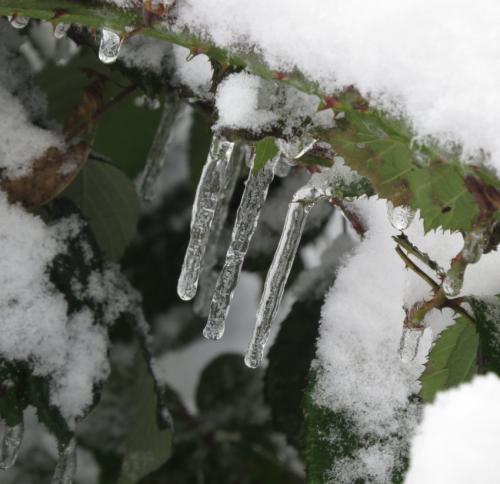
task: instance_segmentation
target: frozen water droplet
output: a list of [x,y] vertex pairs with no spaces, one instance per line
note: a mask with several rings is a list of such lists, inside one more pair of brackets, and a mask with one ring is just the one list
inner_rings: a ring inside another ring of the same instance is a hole
[[99,50],[99,60],[106,64],[115,62],[117,60],[120,50],[122,42],[120,35],[110,30],[102,29]]
[[11,26],[16,29],[22,29],[26,27],[29,23],[29,18],[17,15],[13,15],[15,16],[8,16],[8,20]]
[[209,311],[208,321],[203,331],[204,336],[208,339],[215,340],[220,339],[224,332],[226,319],[234,292],[249,245],[255,231],[263,205],[267,197],[268,189],[274,177],[274,168],[277,161],[277,156],[256,173],[251,169],[248,176],[237,213],[230,244],[223,267],[217,280]]
[[13,426],[6,426],[0,451],[0,469],[5,470],[10,468],[15,464],[21,445],[24,433],[24,424],[22,420],[21,422]]
[[464,246],[462,252],[463,257],[465,261],[470,264],[478,262],[483,252],[483,248],[485,236],[484,232],[480,230],[474,230],[476,231],[468,232],[464,241]]
[[225,222],[226,221],[230,203],[241,171],[243,159],[250,153],[243,145],[234,150],[224,175],[224,181],[217,205],[205,254],[203,261],[203,266],[198,286],[198,291],[193,308],[195,313],[204,317],[208,316],[212,296],[214,292],[218,275],[215,269],[217,262],[217,254]]
[[306,153],[313,147],[317,140],[313,138],[309,137],[305,137],[301,138],[298,138],[288,141],[281,139],[277,139],[277,145],[281,153],[286,157],[290,159],[297,159],[301,157]]
[[389,220],[392,226],[396,229],[402,231],[407,229],[413,220],[415,215],[415,211],[411,208],[407,206],[394,206],[391,201],[387,202]]
[[459,294],[462,287],[463,281],[463,277],[459,274],[449,272],[445,277],[444,282],[443,280],[442,286],[443,290],[448,297],[454,297]]
[[400,342],[399,353],[401,360],[406,363],[416,360],[418,355],[419,355],[421,344],[424,338],[424,334],[427,335],[431,331],[430,328],[410,328],[406,327],[403,327],[403,331]]
[[54,37],[57,39],[61,39],[65,37],[71,25],[72,24],[59,23],[55,26],[54,31]]
[[172,141],[173,128],[185,115],[188,108],[187,104],[181,102],[178,96],[172,94],[165,96],[164,106],[160,121],[153,140],[144,169],[137,182],[137,186],[139,193],[145,200],[149,201],[153,199],[155,194],[155,183],[167,160],[169,147]]
[[202,262],[210,235],[210,231],[224,181],[225,172],[233,151],[234,144],[215,134],[213,139],[207,161],[204,165],[197,189],[193,207],[190,230],[190,237],[177,287],[179,297],[184,300],[191,300],[195,295],[202,266]]
[[[324,190],[310,183],[297,191],[289,205],[283,229],[279,243],[265,281],[262,297],[260,302],[253,334],[245,359],[246,366],[253,368],[260,366],[273,321],[278,311],[283,295],[285,287],[301,238],[307,216],[313,205],[326,196]],[[311,181],[315,182],[317,178]]]
[[65,445],[60,444],[59,453],[59,458],[52,479],[51,484],[72,484],[73,482],[76,470],[76,440],[74,437]]

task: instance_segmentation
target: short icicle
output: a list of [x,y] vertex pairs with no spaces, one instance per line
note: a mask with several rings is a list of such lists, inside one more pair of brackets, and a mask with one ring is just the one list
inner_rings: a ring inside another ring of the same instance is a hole
[[17,15],[9,16],[7,17],[10,24],[13,28],[18,29],[22,29],[26,27],[29,23],[30,19],[26,17],[20,16],[16,14]]
[[203,267],[200,276],[198,292],[194,304],[194,312],[198,315],[204,317],[208,316],[212,296],[214,292],[218,274],[215,269],[217,262],[217,253],[228,212],[230,203],[240,174],[244,158],[248,158],[249,149],[241,145],[234,150],[225,174],[224,182],[218,202],[213,221],[210,235],[203,261]]
[[400,358],[404,363],[408,363],[417,359],[417,357],[421,351],[422,344],[432,335],[432,331],[430,327],[424,328],[411,328],[404,326],[400,342],[399,351]]
[[225,323],[229,310],[230,305],[249,245],[255,231],[261,211],[267,197],[269,187],[274,177],[274,170],[277,160],[276,156],[255,174],[252,165],[246,182],[244,192],[237,213],[230,245],[227,252],[223,268],[218,277],[210,306],[208,320],[202,334],[208,339],[217,340],[221,338],[225,329]]
[[306,220],[311,208],[320,200],[327,197],[327,192],[316,187],[313,179],[296,193],[289,205],[280,240],[265,281],[262,297],[260,302],[253,334],[245,359],[245,364],[251,368],[257,368],[261,363],[272,324],[280,305],[288,277],[299,246]]
[[167,159],[168,151],[172,138],[173,128],[184,114],[188,106],[187,104],[183,104],[178,96],[174,94],[170,94],[165,97],[164,106],[160,121],[146,161],[145,167],[138,180],[137,185],[138,190],[143,199],[149,201],[154,198],[154,185]]
[[116,61],[118,57],[122,43],[122,39],[119,34],[107,29],[102,29],[98,55],[101,62],[108,64]]
[[201,271],[203,259],[209,239],[211,228],[221,191],[223,188],[225,172],[232,155],[234,143],[226,140],[218,135],[214,135],[207,161],[204,165],[197,189],[193,207],[190,230],[190,237],[177,287],[178,296],[185,301],[190,300],[195,296]]
[[71,484],[73,483],[76,470],[76,440],[74,436],[65,444],[59,444],[59,458],[52,479],[51,484]]
[[57,39],[61,39],[65,37],[68,31],[71,26],[71,24],[61,23],[59,23],[55,26],[54,31],[54,37]]
[[6,426],[4,432],[2,444],[0,450],[0,470],[6,470],[12,467],[15,463],[17,459],[23,438],[24,432],[24,423],[22,420],[18,424],[11,426]]

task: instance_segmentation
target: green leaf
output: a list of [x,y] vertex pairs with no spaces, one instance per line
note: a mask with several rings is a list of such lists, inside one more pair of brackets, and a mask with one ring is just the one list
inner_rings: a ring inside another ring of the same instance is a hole
[[273,137],[266,137],[256,143],[255,148],[255,156],[253,169],[254,173],[258,172],[259,170],[263,168],[265,164],[275,156],[276,156],[279,151],[277,146]]
[[144,477],[157,469],[171,456],[172,434],[169,429],[161,430],[158,425],[157,418],[157,399],[154,382],[143,356],[138,354],[135,365],[135,376],[131,399],[131,418],[128,428],[128,435],[126,441],[126,449],[118,484],[135,484]]
[[465,168],[457,161],[446,161],[440,153],[428,147],[423,148],[412,143],[412,135],[402,121],[390,120],[377,111],[359,112],[353,110],[346,113],[345,119],[339,122],[339,127],[331,131],[329,141],[337,152],[343,157],[348,165],[370,180],[378,195],[391,201],[396,205],[406,204],[416,209],[420,209],[426,231],[440,227],[444,229],[469,231],[479,214],[479,208],[465,184]]
[[479,364],[481,372],[492,371],[500,375],[500,296],[494,296],[489,298],[477,299],[471,299],[470,302],[473,309],[480,341],[479,342]]
[[89,160],[77,177],[62,195],[72,200],[79,208],[88,221],[99,246],[111,259],[118,260],[122,255],[135,234],[139,215],[139,205],[134,185],[126,175],[118,169],[110,164]]
[[420,395],[425,402],[432,402],[439,391],[454,387],[471,379],[477,371],[477,360],[479,337],[474,326],[464,317],[459,317],[454,324],[442,332],[436,341],[430,353],[426,368],[421,377],[422,386]]

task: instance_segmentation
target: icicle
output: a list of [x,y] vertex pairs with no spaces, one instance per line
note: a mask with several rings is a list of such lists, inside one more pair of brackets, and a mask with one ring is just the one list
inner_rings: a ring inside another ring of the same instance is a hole
[[0,451],[0,469],[5,470],[10,468],[15,464],[21,445],[24,433],[24,422],[23,421],[13,426],[6,426]]
[[7,17],[10,24],[13,28],[18,29],[22,29],[26,27],[29,23],[29,18],[17,15],[12,15],[14,16],[9,16]]
[[57,39],[61,39],[65,37],[71,25],[72,24],[59,23],[55,26],[54,31],[54,37]]
[[139,193],[145,200],[149,201],[154,198],[154,194],[155,182],[167,159],[168,149],[172,140],[173,127],[185,113],[189,105],[181,103],[179,96],[171,94],[165,98],[163,111],[161,117],[154,139],[149,152],[145,167],[139,178],[137,185]]
[[296,164],[293,160],[291,160],[283,155],[281,155],[278,160],[276,164],[275,171],[275,176],[282,178],[287,177],[290,172],[293,166],[297,165]]
[[66,445],[60,445],[59,454],[59,458],[52,479],[51,484],[72,484],[73,482],[76,470],[76,440],[73,436]]
[[224,174],[232,154],[234,143],[226,141],[216,134],[213,139],[208,158],[204,166],[198,185],[192,212],[190,237],[177,287],[179,297],[184,300],[190,300],[195,296],[203,260],[210,233],[211,227],[224,179]]
[[210,235],[203,261],[203,268],[200,275],[199,290],[194,303],[194,313],[207,318],[211,299],[215,288],[218,274],[214,269],[217,262],[217,252],[227,215],[229,207],[239,175],[241,171],[243,158],[247,158],[248,152],[243,146],[234,151],[225,173],[224,182],[217,205],[213,221]]
[[409,328],[404,326],[400,342],[399,353],[401,360],[406,363],[417,360],[419,355],[422,351],[422,346],[426,346],[425,343],[426,339],[430,344],[432,333],[431,328]]
[[278,311],[290,271],[294,261],[308,214],[311,208],[321,199],[327,197],[327,192],[315,186],[315,180],[311,180],[308,184],[296,192],[289,206],[279,243],[265,281],[262,297],[260,302],[253,334],[245,359],[246,366],[253,368],[260,366],[263,356],[264,349],[268,339],[272,323]]
[[388,210],[388,214],[389,220],[392,226],[396,229],[402,231],[408,228],[412,221],[415,215],[415,211],[411,208],[407,206],[394,206],[390,200],[387,204]]
[[232,234],[232,238],[222,270],[218,277],[209,312],[208,320],[203,332],[204,336],[208,339],[216,340],[221,338],[224,332],[226,319],[237,282],[249,245],[255,231],[263,205],[267,197],[268,189],[274,177],[274,170],[277,158],[272,159],[264,167],[255,174],[251,168],[246,182],[244,192],[238,209]]
[[122,42],[122,38],[116,33],[110,30],[102,29],[98,56],[101,61],[106,64],[115,62],[118,57]]

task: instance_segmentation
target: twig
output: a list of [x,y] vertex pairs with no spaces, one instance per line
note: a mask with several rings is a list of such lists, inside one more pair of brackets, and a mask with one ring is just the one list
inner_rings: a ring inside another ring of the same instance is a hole
[[445,274],[446,274],[443,268],[442,268],[427,254],[419,250],[415,245],[411,243],[407,236],[405,234],[401,234],[397,236],[393,236],[393,240],[401,247],[413,255],[425,264],[431,269],[437,273],[439,277],[444,278]]
[[435,281],[419,267],[416,265],[402,249],[400,246],[396,246],[396,251],[401,258],[405,262],[405,266],[413,271],[428,283],[435,291],[439,289],[439,284]]

